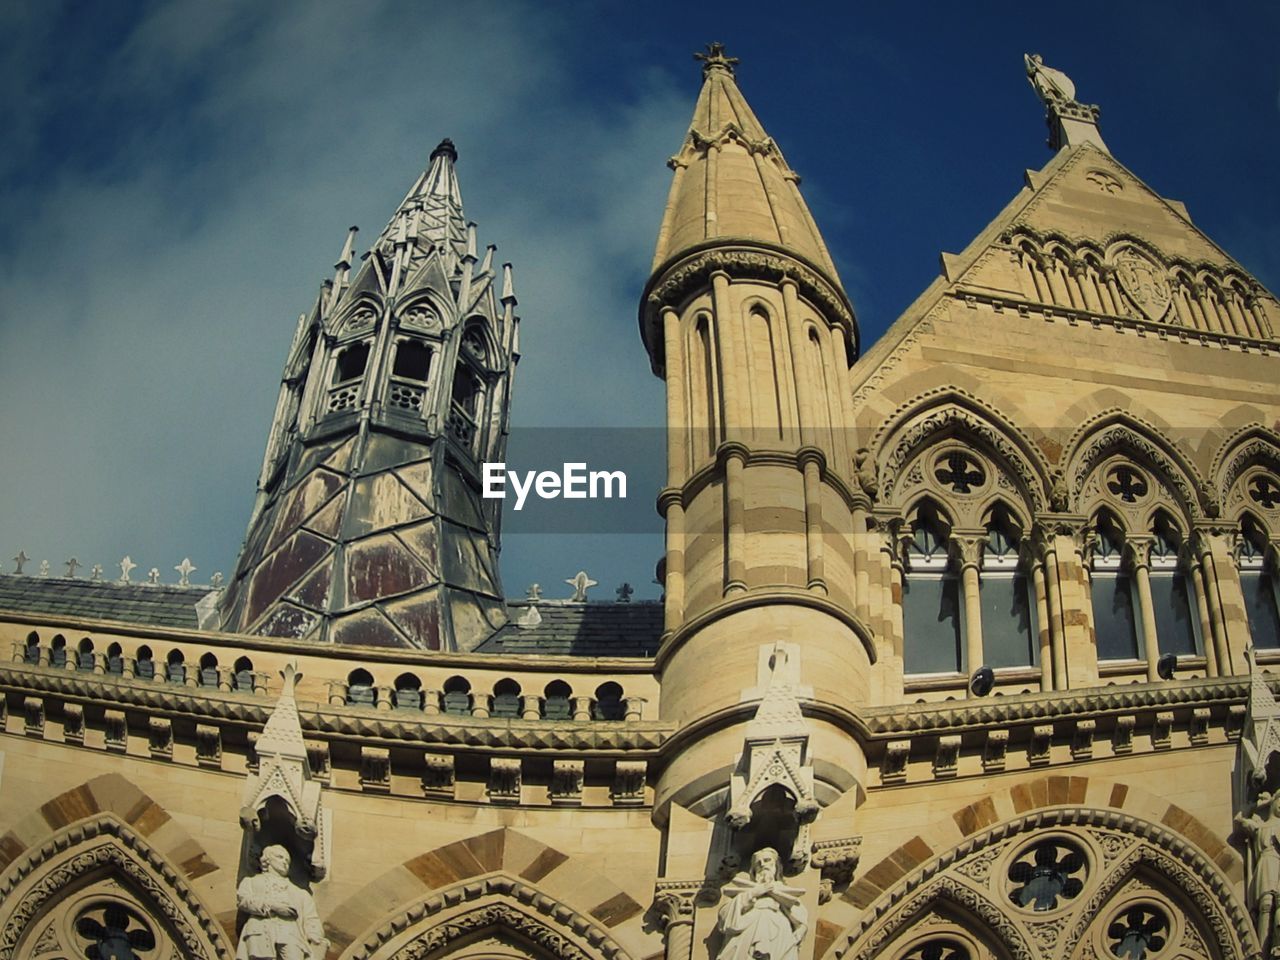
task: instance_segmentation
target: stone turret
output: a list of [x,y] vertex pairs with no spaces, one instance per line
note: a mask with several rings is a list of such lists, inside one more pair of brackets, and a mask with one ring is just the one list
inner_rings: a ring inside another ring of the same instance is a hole
[[[678,830],[677,806],[716,824],[706,865],[725,855],[744,859],[763,845],[775,846],[792,867],[807,857],[807,824],[862,779],[865,763],[849,732],[832,719],[832,710],[866,704],[873,649],[869,633],[858,616],[858,563],[854,532],[865,533],[869,501],[857,481],[851,445],[849,367],[859,349],[856,321],[832,260],[798,189],[798,179],[736,86],[733,60],[715,43],[703,56],[703,83],[687,138],[671,162],[674,178],[639,316],[653,370],[667,382],[668,476],[658,503],[667,523],[665,636],[659,655],[663,717],[689,732],[684,751],[661,773],[654,821]],[[766,692],[796,698],[784,729],[774,730]],[[766,773],[773,757],[786,757],[786,777]]]
[[493,266],[494,246],[478,258],[475,226],[465,220],[455,169],[457,150],[445,139],[353,274],[355,227],[347,236],[332,281],[325,282],[311,311],[301,316],[285,369],[246,541],[222,605],[222,626],[228,630],[325,642],[456,650],[471,650],[506,621],[498,572],[499,501],[480,497],[480,463],[503,460],[513,374],[518,355],[518,324],[509,263],[499,277]]

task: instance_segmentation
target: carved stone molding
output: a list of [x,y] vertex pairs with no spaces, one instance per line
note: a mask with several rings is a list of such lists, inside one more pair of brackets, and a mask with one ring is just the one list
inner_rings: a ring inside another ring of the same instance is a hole
[[[360,943],[349,948],[348,960],[372,960],[374,956],[400,960],[420,960],[446,947],[450,943],[484,928],[505,928],[529,939],[558,960],[632,960],[632,956],[610,937],[595,921],[523,882],[504,875],[494,875],[438,891],[391,918]],[[406,932],[416,930],[391,954],[383,954],[383,947]],[[447,916],[436,920],[436,915],[448,912]]]
[[[132,829],[111,815],[102,815],[69,826],[37,848],[29,850],[9,868],[0,887],[0,957],[11,957],[32,920],[54,899],[65,894],[82,877],[102,870],[123,875],[170,926],[183,949],[183,955],[198,960],[224,960],[234,954],[221,928],[204,907],[184,879]],[[37,883],[24,887],[29,876],[48,869]]]

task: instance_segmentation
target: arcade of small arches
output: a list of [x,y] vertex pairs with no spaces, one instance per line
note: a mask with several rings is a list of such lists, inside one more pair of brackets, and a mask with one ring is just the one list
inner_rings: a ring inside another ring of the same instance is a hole
[[1021,435],[1003,428],[989,411],[943,398],[930,408],[905,415],[879,439],[881,501],[875,513],[895,579],[901,582],[901,652],[909,690],[988,667],[1010,680],[1045,690],[1066,688],[1063,610],[1065,581],[1073,580],[1082,593],[1075,601],[1087,621],[1101,677],[1145,672],[1150,681],[1183,669],[1211,676],[1235,672],[1228,637],[1245,629],[1255,650],[1280,650],[1280,439],[1261,427],[1247,429],[1226,442],[1217,459],[1214,484],[1205,481],[1157,428],[1117,412],[1100,415],[1068,442],[1058,470],[1051,470]]
[[1038,234],[1024,229],[1008,237],[1028,300],[1096,314],[1139,317],[1182,327],[1190,331],[1228,335],[1253,339],[1273,339],[1274,333],[1263,306],[1260,287],[1237,270],[1167,259],[1136,238],[1119,238],[1104,249],[1091,242]]

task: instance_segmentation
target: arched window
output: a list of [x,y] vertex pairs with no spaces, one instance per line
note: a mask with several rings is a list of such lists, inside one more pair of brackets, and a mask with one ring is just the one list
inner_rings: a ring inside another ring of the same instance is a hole
[[346,703],[353,706],[375,706],[375,693],[373,679],[370,673],[364,669],[360,668],[351,672],[348,677],[348,685]]
[[963,619],[959,583],[948,557],[946,525],[933,504],[925,503],[918,508],[912,525],[903,590],[904,642],[904,668],[907,673],[956,673],[964,670],[961,624]]
[[252,662],[246,657],[241,657],[234,663],[233,686],[235,690],[250,693],[254,692],[253,671]]
[[392,410],[402,410],[416,413],[422,410],[426,392],[426,384],[429,378],[432,356],[432,351],[424,342],[414,339],[400,339],[396,344],[392,372],[387,395],[387,407]]
[[212,653],[206,653],[201,657],[198,675],[198,685],[205,688],[216,689],[218,685],[218,664],[216,656]]
[[568,720],[572,718],[572,690],[566,682],[557,679],[548,684],[544,692],[543,718],[549,720]]
[[1250,517],[1246,517],[1242,525],[1239,573],[1253,645],[1260,649],[1280,649],[1280,605],[1277,594],[1277,572],[1266,559],[1267,538],[1263,528]]
[[1097,519],[1091,574],[1091,591],[1098,660],[1126,660],[1139,658],[1140,654],[1130,576],[1125,569],[1123,552],[1125,537],[1123,529],[1111,514],[1103,513]]
[[1197,634],[1198,624],[1190,585],[1179,563],[1179,551],[1182,541],[1181,533],[1168,516],[1160,512],[1153,525],[1152,534],[1154,539],[1150,563],[1150,584],[1159,651],[1180,656],[1195,656],[1200,650]]
[[1038,655],[1033,618],[1035,606],[1028,577],[1020,564],[1019,547],[1021,532],[1011,512],[1003,505],[996,505],[986,526],[987,532],[980,583],[980,596],[982,611],[983,652],[986,665],[993,667],[1029,666],[1037,663]]
[[471,685],[464,677],[454,676],[445,681],[443,688],[443,712],[450,715],[463,716],[469,716],[472,711]]
[[423,703],[423,694],[421,688],[421,680],[414,674],[406,673],[396,677],[394,691],[394,709],[418,711],[422,709]]
[[67,655],[66,640],[63,635],[59,634],[53,637],[50,648],[50,664],[55,667],[66,667]]
[[77,653],[76,664],[77,671],[90,672],[94,669],[94,644],[90,638],[86,637],[80,641]]
[[138,648],[136,656],[135,671],[135,677],[144,680],[153,680],[155,676],[155,663],[152,651],[149,647],[144,645]]
[[182,650],[174,649],[168,656],[166,666],[166,680],[171,683],[180,684],[186,683],[186,669]]
[[614,721],[623,720],[625,716],[625,705],[623,699],[623,691],[620,685],[615,682],[606,682],[597,688],[593,705],[592,715],[594,720]]
[[519,718],[521,713],[521,687],[517,682],[511,679],[504,679],[495,684],[492,703],[491,716],[497,718]]
[[367,367],[370,349],[369,342],[358,342],[347,347],[337,354],[333,365],[332,382],[328,393],[327,412],[336,413],[354,409],[359,393],[360,382]]
[[34,665],[39,663],[40,645],[40,639],[37,633],[33,631],[28,636],[24,648],[23,660],[25,664]]
[[106,658],[106,673],[115,676],[121,676],[123,672],[124,661],[120,644],[116,643],[112,643],[108,648]]

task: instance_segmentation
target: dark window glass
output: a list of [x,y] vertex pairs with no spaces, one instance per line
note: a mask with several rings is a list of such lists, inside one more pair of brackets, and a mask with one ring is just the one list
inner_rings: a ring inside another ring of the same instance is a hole
[[988,574],[981,577],[980,588],[984,658],[987,665],[994,667],[1035,665],[1037,651],[1033,636],[1027,580],[1023,575],[997,576]]
[[495,687],[492,703],[491,716],[499,718],[519,718],[521,711],[520,686],[513,681],[503,679]]
[[1272,581],[1272,575],[1268,570],[1242,570],[1240,576],[1248,620],[1254,646],[1260,648],[1280,648],[1280,614]]
[[1135,659],[1139,657],[1139,651],[1129,577],[1125,574],[1108,571],[1094,571],[1092,582],[1092,600],[1098,656],[1099,660],[1126,659]]
[[155,676],[155,670],[156,668],[152,653],[149,648],[144,646],[138,650],[135,666],[135,677],[144,680],[153,680]]
[[394,694],[394,705],[396,709],[417,711],[422,709],[423,703],[423,695],[420,689],[405,688],[396,690]]
[[960,626],[961,610],[958,583],[954,577],[926,577],[909,575],[904,583],[903,599],[904,617],[904,665],[907,673],[960,672],[963,668]]
[[472,703],[469,684],[464,678],[455,677],[445,681],[442,699],[444,713],[452,715],[467,716],[471,715]]
[[1153,570],[1149,573],[1159,650],[1163,653],[1172,653],[1179,656],[1194,655],[1198,652],[1192,618],[1192,607],[1188,593],[1186,578],[1180,572]]
[[625,706],[622,699],[622,689],[617,683],[605,683],[597,690],[592,712],[595,720],[617,721],[625,718]]
[[340,383],[359,378],[364,374],[367,364],[370,346],[366,343],[357,343],[347,348],[340,353],[334,368],[333,383]]
[[425,382],[428,378],[431,356],[431,350],[423,344],[416,341],[401,341],[397,344],[393,369],[394,376],[421,382]]

